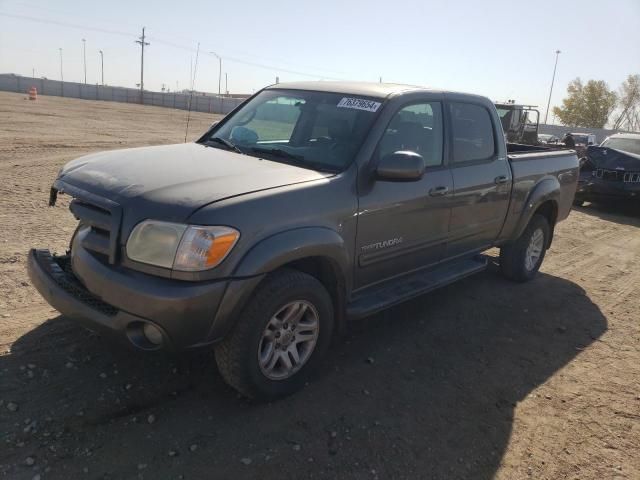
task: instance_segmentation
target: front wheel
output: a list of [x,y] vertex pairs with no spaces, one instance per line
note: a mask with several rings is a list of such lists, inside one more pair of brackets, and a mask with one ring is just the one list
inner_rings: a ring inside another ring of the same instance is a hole
[[300,271],[284,269],[269,275],[261,285],[240,316],[234,329],[215,349],[215,355],[220,373],[228,384],[247,397],[265,400],[275,399],[292,393],[301,388],[328,348],[332,334],[334,317],[332,300],[326,289],[317,279]]
[[503,246],[500,251],[500,264],[503,274],[509,279],[520,282],[525,282],[534,278],[540,267],[544,258],[549,241],[550,235],[550,227],[546,218],[540,214],[535,214],[522,234],[516,241],[510,244]]

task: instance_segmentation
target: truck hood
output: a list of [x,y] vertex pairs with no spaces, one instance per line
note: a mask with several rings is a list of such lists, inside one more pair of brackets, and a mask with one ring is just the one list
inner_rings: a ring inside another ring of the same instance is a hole
[[606,147],[590,146],[587,150],[587,156],[594,168],[598,168],[611,170],[630,171],[640,171],[640,156],[633,153]]
[[60,172],[58,180],[90,193],[113,201],[120,205],[126,214],[131,210],[144,213],[143,217],[162,218],[168,220],[183,221],[198,208],[213,202],[240,195],[325,178],[332,175],[224,150],[194,143],[109,151],[88,155],[69,162]]

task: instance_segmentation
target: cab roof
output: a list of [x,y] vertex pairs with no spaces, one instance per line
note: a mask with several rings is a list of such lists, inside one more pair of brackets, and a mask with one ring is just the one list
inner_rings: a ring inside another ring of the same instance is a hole
[[411,91],[416,91],[421,90],[431,92],[440,92],[442,91],[423,87],[408,85],[389,83],[359,82],[345,81],[305,81],[274,84],[266,88],[271,89],[281,89],[304,90],[346,94],[351,95],[357,95],[376,98],[386,98],[391,95]]

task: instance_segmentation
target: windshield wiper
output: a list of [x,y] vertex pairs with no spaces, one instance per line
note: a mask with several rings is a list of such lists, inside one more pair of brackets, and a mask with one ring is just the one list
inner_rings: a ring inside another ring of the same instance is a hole
[[299,160],[304,160],[304,156],[293,154],[287,151],[278,148],[270,149],[271,148],[252,147],[251,151],[258,153],[269,154],[278,157],[296,160],[301,161]]
[[[269,148],[253,147],[250,150],[256,153],[270,155],[278,158],[285,163],[292,165],[324,172],[335,173],[339,172],[338,168],[319,162],[315,162],[303,159],[305,156],[293,154],[287,151],[277,148],[271,149]],[[293,160],[291,161],[285,161],[287,160]]]
[[230,150],[232,150],[238,153],[243,154],[244,152],[232,142],[224,138],[218,137],[211,137],[207,139],[207,142],[216,142],[225,146]]

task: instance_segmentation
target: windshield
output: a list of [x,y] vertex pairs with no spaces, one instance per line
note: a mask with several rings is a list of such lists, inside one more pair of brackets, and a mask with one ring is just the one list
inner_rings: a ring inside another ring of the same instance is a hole
[[248,155],[322,171],[338,172],[344,170],[353,160],[381,107],[379,100],[362,97],[353,97],[342,94],[296,90],[267,89],[261,92],[203,139],[202,143],[219,148],[232,149]]
[[628,138],[610,138],[605,140],[601,146],[611,148],[628,152],[640,155],[640,138],[636,139]]

